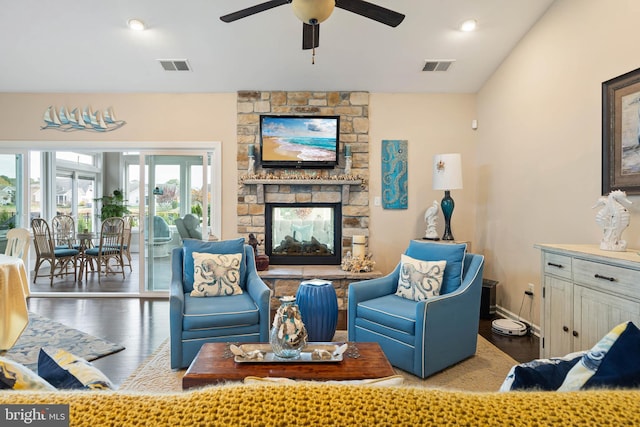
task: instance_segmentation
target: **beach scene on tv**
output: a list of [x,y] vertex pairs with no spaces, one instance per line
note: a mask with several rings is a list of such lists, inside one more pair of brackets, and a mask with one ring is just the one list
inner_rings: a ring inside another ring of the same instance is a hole
[[329,118],[291,117],[262,117],[262,159],[269,161],[336,161],[336,148],[338,132],[337,125],[338,120],[334,117]]

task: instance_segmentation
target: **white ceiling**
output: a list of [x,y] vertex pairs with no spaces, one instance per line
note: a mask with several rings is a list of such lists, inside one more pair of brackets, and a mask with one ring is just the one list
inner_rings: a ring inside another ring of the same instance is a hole
[[[101,93],[151,92],[172,93],[234,92],[240,90],[363,90],[373,92],[446,92],[475,93],[554,0],[368,0],[373,3],[405,14],[406,18],[396,29],[338,8],[327,21],[321,24],[320,45],[316,52],[315,66],[311,64],[311,51],[301,50],[302,26],[287,4],[232,23],[222,23],[220,16],[260,3],[265,0],[121,0],[99,1],[57,0],[0,0],[0,92],[48,92]],[[448,72],[421,72],[425,59],[456,59]],[[157,59],[187,59],[193,70],[189,72],[166,72]],[[462,33],[455,28],[467,18],[476,18],[480,26],[475,33]],[[126,21],[134,17],[142,19],[149,28],[143,32],[127,30]]]

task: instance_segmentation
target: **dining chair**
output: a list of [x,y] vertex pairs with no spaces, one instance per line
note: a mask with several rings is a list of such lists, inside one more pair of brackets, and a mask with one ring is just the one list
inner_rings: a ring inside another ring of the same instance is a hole
[[[34,244],[36,255],[36,260],[34,270],[34,284],[38,277],[50,277],[50,286],[53,286],[53,276],[60,277],[73,273],[74,277],[74,282],[77,278],[77,263],[79,250],[67,247],[61,248],[56,248],[55,242],[52,236],[48,223],[43,218],[34,218],[31,223],[33,234]],[[39,275],[39,269],[44,262],[50,263],[50,272],[46,275]]]
[[58,214],[51,221],[51,227],[53,231],[53,237],[55,241],[56,248],[69,248],[78,249],[78,243],[76,242],[75,227],[75,221],[72,216],[65,214]]
[[5,255],[7,255],[22,258],[23,261],[26,268],[28,268],[28,258],[30,241],[31,239],[29,230],[24,228],[13,228],[8,231],[6,235],[7,241],[7,245],[5,251]]
[[[124,280],[123,244],[125,221],[120,217],[108,218],[102,222],[99,245],[95,247],[84,250],[84,263],[89,264],[96,260],[96,270],[98,273],[98,280],[100,285],[102,275],[121,273]],[[88,278],[88,269],[86,264],[84,270],[85,274],[85,278]],[[119,266],[120,270],[113,270],[114,266]]]

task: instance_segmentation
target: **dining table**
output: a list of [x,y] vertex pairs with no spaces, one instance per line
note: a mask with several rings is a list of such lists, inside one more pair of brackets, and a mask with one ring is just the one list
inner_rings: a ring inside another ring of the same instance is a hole
[[94,267],[92,263],[89,263],[87,266],[88,261],[85,255],[86,250],[95,246],[94,242],[99,242],[100,238],[99,233],[85,231],[85,232],[77,234],[78,245],[79,255],[79,271],[77,280],[80,284],[83,280],[83,276],[85,273],[85,269],[90,268],[94,272]]
[[0,350],[6,350],[11,348],[15,343],[28,325],[29,320],[27,304],[27,298],[29,295],[29,286],[26,269],[23,260],[17,257],[0,254]]

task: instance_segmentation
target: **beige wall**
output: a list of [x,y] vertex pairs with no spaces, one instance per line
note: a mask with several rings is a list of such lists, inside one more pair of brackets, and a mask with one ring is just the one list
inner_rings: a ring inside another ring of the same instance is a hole
[[[640,2],[633,0],[558,0],[533,28],[480,91],[477,98],[479,123],[477,149],[478,182],[476,227],[474,240],[486,257],[485,276],[499,280],[497,304],[517,314],[528,282],[536,284],[532,321],[539,326],[540,276],[540,258],[534,243],[598,243],[602,234],[595,222],[596,211],[592,209],[601,192],[601,82],[640,67],[638,56],[637,18],[640,14]],[[631,225],[623,235],[631,247],[640,248],[640,198],[633,197]],[[524,304],[522,316],[529,320],[529,306]]]
[[[452,218],[452,233],[457,240],[473,241],[475,229],[474,223],[476,196],[475,168],[476,134],[471,128],[471,122],[475,117],[475,94],[385,94],[375,93],[370,95],[370,187],[371,221],[369,246],[376,262],[376,268],[386,273],[394,268],[411,239],[420,238],[425,235],[426,224],[424,220],[424,212],[436,199],[439,203],[444,195],[443,191],[432,190],[432,161],[435,154],[462,153],[464,189],[451,191],[455,206]],[[381,141],[387,139],[408,139],[408,210],[386,210],[374,205],[374,197],[381,196]],[[438,219],[438,231],[441,236],[444,229],[444,220],[440,211]],[[471,249],[476,250],[474,241]]]

